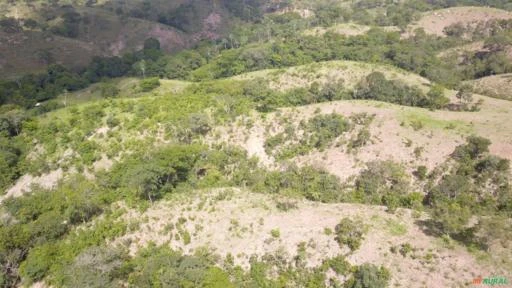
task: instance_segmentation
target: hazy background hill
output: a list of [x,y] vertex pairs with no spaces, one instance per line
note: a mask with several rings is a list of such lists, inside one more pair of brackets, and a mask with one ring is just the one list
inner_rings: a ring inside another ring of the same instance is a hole
[[249,21],[260,17],[262,9],[272,9],[267,6],[263,7],[256,1],[251,5],[242,7],[235,1],[182,0],[178,1],[120,1],[0,1],[0,13],[2,20],[0,51],[0,76],[11,77],[30,72],[42,71],[48,64],[56,63],[75,69],[82,68],[90,62],[93,56],[115,56],[141,49],[145,40],[152,36],[160,41],[162,49],[167,52],[175,52],[193,45],[202,40],[217,40],[227,36],[230,27],[240,21]]

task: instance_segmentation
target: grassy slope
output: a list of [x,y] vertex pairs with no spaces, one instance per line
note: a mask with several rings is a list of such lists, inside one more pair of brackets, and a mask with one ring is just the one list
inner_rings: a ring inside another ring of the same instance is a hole
[[499,75],[495,75],[482,78],[466,82],[473,87],[475,92],[492,97],[494,97],[508,100],[512,100],[512,74],[503,74]]
[[[140,215],[133,211],[124,216],[127,222],[138,222],[141,226],[116,241],[130,244],[129,248],[134,250],[152,240],[158,243],[168,239],[164,233],[167,225],[175,220],[169,211],[179,211],[189,219],[186,225],[192,235],[192,242],[188,246],[177,240],[170,241],[173,248],[181,248],[187,253],[193,253],[193,248],[206,246],[234,254],[237,263],[243,264],[249,251],[259,254],[271,252],[284,245],[293,257],[297,243],[314,238],[313,244],[319,249],[308,248],[308,260],[313,266],[330,253],[338,253],[339,249],[328,235],[322,234],[324,228],[332,228],[341,217],[359,215],[371,228],[361,249],[348,259],[354,264],[369,262],[386,265],[392,272],[394,284],[411,287],[434,287],[439,283],[449,283],[462,285],[477,273],[507,272],[507,268],[493,266],[499,261],[492,258],[491,263],[475,261],[475,257],[459,246],[449,249],[434,238],[426,235],[414,222],[410,210],[396,216],[384,213],[381,208],[346,204],[328,205],[306,202],[299,204],[299,209],[285,213],[276,210],[274,199],[260,195],[234,194],[233,198],[219,202],[203,200],[209,196],[193,195],[194,200],[185,199],[185,204],[162,202]],[[291,160],[300,165],[314,165],[346,179],[360,170],[366,161],[390,159],[405,164],[410,172],[419,165],[425,165],[430,169],[444,161],[453,148],[462,143],[465,136],[473,133],[490,138],[493,142],[491,152],[510,159],[512,148],[512,123],[508,120],[512,115],[512,102],[477,96],[485,100],[481,112],[460,112],[432,111],[371,101],[342,101],[283,109],[269,114],[246,114],[245,121],[220,123],[212,123],[218,126],[206,139],[207,143],[226,143],[242,146],[253,155],[260,156],[266,138],[283,128],[286,121],[297,123],[318,113],[327,114],[334,112],[347,116],[364,112],[377,115],[370,127],[372,142],[355,153],[346,151],[343,147],[330,147],[324,151],[317,151]],[[89,127],[86,139],[98,144],[97,153],[109,161],[116,161],[131,151],[149,151],[155,146],[173,142],[172,135],[161,128],[166,125],[177,125],[192,113],[209,113],[223,107],[216,98],[206,95],[183,95],[179,92],[191,83],[163,79],[161,87],[149,93],[137,93],[139,79],[127,78],[113,81],[121,90],[120,98],[102,99],[98,85],[67,95],[68,107],[47,114],[39,119],[41,128],[57,123],[70,123],[72,118],[84,119],[80,113],[90,107],[100,107],[105,115],[93,121],[94,125]],[[332,61],[279,70],[257,71],[218,82],[265,77],[278,90],[308,85],[315,81],[323,83],[335,77],[345,80],[347,87],[352,87],[362,78],[373,71],[382,71],[388,78],[400,79],[426,89],[430,83],[423,78],[392,67],[346,61]],[[64,175],[74,173],[76,147],[84,138],[72,139],[70,144],[65,142],[66,137],[84,129],[79,122],[68,132],[59,132],[49,135],[27,135],[27,140],[46,150],[56,143],[57,151],[39,154],[53,171],[66,165],[69,169]],[[417,249],[415,258],[389,253],[390,246],[408,243]],[[121,125],[115,128],[108,128],[105,123],[110,114],[121,120]],[[85,174],[93,177],[103,160],[87,166]],[[270,236],[270,229],[280,228],[281,236],[279,240],[265,242]],[[254,232],[241,232],[240,236],[231,234],[253,224]],[[210,203],[207,208],[199,209],[197,199]],[[303,229],[305,214],[311,226],[316,228]],[[424,149],[419,159],[413,154],[417,147]],[[412,124],[419,121],[423,128],[415,130]],[[216,212],[207,212],[219,205],[224,208]],[[225,229],[201,230],[199,226]],[[235,220],[241,225],[229,231]],[[248,247],[247,242],[264,244]],[[264,219],[261,227],[254,219]],[[412,139],[412,145],[406,146],[407,139]],[[250,220],[242,215],[252,215]]]
[[[124,219],[134,227],[138,228],[115,240],[111,245],[122,244],[127,245],[132,254],[152,241],[158,244],[168,243],[175,249],[190,253],[199,247],[208,247],[224,259],[228,253],[234,256],[234,263],[247,268],[250,256],[254,254],[259,255],[279,253],[287,260],[292,260],[297,254],[297,247],[302,242],[307,243],[306,264],[309,267],[319,266],[323,259],[348,252],[334,241],[334,235],[325,233],[325,228],[333,231],[335,226],[341,218],[346,217],[362,219],[369,229],[361,248],[348,257],[349,263],[357,265],[367,262],[386,266],[391,270],[392,279],[390,287],[442,287],[452,287],[463,285],[474,278],[476,274],[502,273],[508,275],[506,266],[498,267],[483,261],[476,261],[473,255],[457,244],[442,243],[435,237],[426,235],[415,222],[424,219],[424,215],[413,217],[413,212],[405,209],[394,215],[384,212],[385,208],[351,204],[322,204],[306,201],[296,200],[298,208],[284,212],[276,208],[276,204],[283,199],[236,189],[215,189],[211,191],[198,191],[186,196],[176,196],[171,200],[163,201],[143,212],[131,210],[124,214]],[[168,228],[178,226],[178,218],[186,219],[183,229],[192,235],[190,244],[186,244],[177,236],[180,232],[175,228]],[[415,250],[406,256],[390,252],[391,246],[398,246],[407,243]],[[272,239],[270,230],[279,229],[280,237]]]
[[429,80],[414,74],[390,65],[373,64],[351,61],[327,61],[282,69],[270,69],[248,73],[236,76],[231,79],[237,80],[252,79],[262,77],[270,80],[270,87],[281,90],[287,90],[300,87],[306,87],[315,82],[322,84],[328,81],[338,80],[343,79],[347,88],[353,88],[359,81],[372,72],[380,72],[390,79],[399,79],[410,85],[415,85],[425,90],[430,84]]
[[[492,152],[506,158],[512,158],[512,125],[507,119],[511,118],[512,102],[475,95],[475,101],[482,98],[484,102],[480,112],[429,111],[426,109],[400,106],[387,103],[368,101],[342,101],[291,108],[285,108],[278,112],[268,114],[263,118],[256,113],[249,122],[255,123],[250,129],[240,122],[220,126],[208,138],[214,142],[222,141],[243,146],[251,153],[265,159],[263,145],[266,138],[273,134],[265,132],[270,126],[275,133],[281,129],[285,118],[290,117],[296,123],[311,117],[317,109],[326,114],[334,111],[346,116],[364,112],[377,115],[371,127],[374,144],[362,148],[360,156],[354,157],[340,150],[331,156],[345,159],[351,163],[354,169],[338,169],[338,161],[332,160],[325,162],[330,171],[344,178],[359,170],[361,163],[375,159],[393,159],[399,162],[408,163],[411,169],[415,166],[424,164],[431,168],[443,161],[456,145],[462,143],[464,137],[473,133],[489,138],[493,141]],[[128,142],[135,139],[145,145],[165,142],[169,140],[169,135],[164,136],[159,127],[179,115],[186,116],[186,110],[200,112],[209,105],[213,105],[207,114],[223,107],[225,99],[202,95],[179,95],[190,82],[170,80],[161,80],[162,85],[154,91],[147,93],[138,92],[139,78],[125,78],[113,81],[120,89],[119,98],[102,99],[99,83],[79,92],[59,96],[58,101],[66,102],[68,107],[44,115],[39,121],[44,124],[55,122],[68,122],[77,111],[82,111],[90,107],[102,107],[106,115],[92,127],[93,139],[102,145],[100,154],[111,153],[117,146],[116,142],[124,143],[120,152],[129,147]],[[255,72],[217,81],[229,86],[231,81],[263,77],[270,79],[271,86],[282,89],[308,85],[315,80],[323,84],[334,76],[344,79],[347,87],[353,87],[361,78],[374,71],[383,71],[389,78],[401,79],[412,85],[416,85],[427,89],[428,81],[416,75],[391,67],[345,61],[336,61],[289,68],[285,70],[269,70]],[[152,114],[143,122],[134,122],[134,112],[121,112],[128,103],[133,107],[151,107]],[[115,129],[109,137],[105,137],[108,130],[105,123],[108,114],[121,119],[121,126]],[[57,169],[59,160],[64,154],[67,144],[50,155],[46,155],[52,169]],[[329,154],[315,152],[302,160],[312,164]],[[413,152],[415,147],[423,147],[424,151],[421,159],[416,159]],[[415,122],[421,122],[423,127],[416,132],[412,127]],[[410,147],[405,147],[405,139],[414,139],[415,143]],[[244,104],[235,98],[238,108],[243,110]],[[453,99],[455,91],[447,91],[448,95]],[[183,111],[175,111],[176,107],[188,107]],[[37,136],[38,142],[44,145],[44,140]],[[57,140],[64,135],[57,135]]]

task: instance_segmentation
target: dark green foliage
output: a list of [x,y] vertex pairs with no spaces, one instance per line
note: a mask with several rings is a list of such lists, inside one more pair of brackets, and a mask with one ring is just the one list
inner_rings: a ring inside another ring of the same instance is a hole
[[352,220],[348,218],[345,218],[340,221],[340,223],[336,225],[335,230],[336,240],[340,246],[345,245],[349,247],[351,251],[357,250],[361,245],[364,238],[365,231],[366,229],[362,221],[358,220]]
[[438,85],[434,85],[427,94],[428,102],[429,104],[429,108],[436,109],[441,109],[448,105],[450,101],[445,95],[443,86]]
[[153,90],[160,86],[160,82],[158,78],[154,77],[153,78],[149,78],[145,79],[142,80],[139,85],[142,92],[148,92]]
[[19,166],[22,159],[24,149],[26,145],[20,139],[16,138],[6,137],[2,135],[4,133],[0,133],[0,189],[3,191],[16,179],[19,177],[21,170]]
[[165,76],[171,79],[175,79],[177,78],[181,79],[185,79],[189,78],[191,72],[196,69],[206,64],[206,60],[201,54],[194,50],[186,50],[171,57],[163,58],[160,60],[165,66]]
[[352,129],[351,123],[339,114],[334,113],[325,115],[317,115],[308,120],[308,122],[301,122],[297,130],[303,132],[299,140],[297,134],[293,126],[283,132],[268,138],[265,143],[265,149],[268,154],[273,155],[279,160],[291,158],[300,155],[304,155],[310,151],[316,149],[322,150],[333,144],[336,139]]
[[0,133],[5,135],[9,137],[18,136],[21,132],[23,123],[28,117],[26,112],[13,106],[14,109],[8,109],[9,107],[5,105],[6,111],[0,114]]
[[471,136],[467,138],[467,144],[457,147],[453,153],[453,157],[459,161],[464,162],[476,159],[483,154],[489,152],[489,147],[491,143],[488,139],[476,136]]
[[[107,194],[99,188],[79,177],[72,179],[66,184],[53,191],[36,190],[30,195],[14,199],[7,199],[4,203],[6,209],[17,222],[3,224],[0,228],[0,259],[3,272],[5,276],[4,281],[10,283],[18,279],[18,266],[27,256],[27,251],[31,251],[28,256],[32,259],[21,266],[21,273],[29,279],[35,281],[41,279],[49,270],[49,259],[58,255],[53,244],[66,234],[73,225],[84,223],[102,212]],[[18,251],[26,251],[19,255]],[[29,250],[35,245],[35,250]]]
[[23,30],[18,20],[14,18],[10,17],[6,18],[4,18],[0,19],[0,26],[3,32],[8,33],[15,33],[19,32]]
[[6,82],[0,82],[0,104],[14,103],[24,107],[31,107],[38,102],[50,99],[66,91],[75,91],[85,87],[87,85],[87,81],[75,73],[68,71],[64,67],[57,65],[50,65],[45,74],[33,75],[26,75],[16,81]]
[[336,22],[345,20],[343,19],[344,9],[339,5],[337,5],[332,2],[321,2],[316,5],[315,10],[315,16],[316,24],[326,27],[334,25]]
[[309,200],[327,202],[335,202],[341,197],[341,187],[338,178],[326,172],[317,170],[311,167],[298,168],[293,166],[282,172],[267,172],[263,182],[257,183],[254,188],[257,191],[276,194],[279,193],[291,193],[303,196]]
[[150,154],[140,155],[134,155],[122,163],[115,166],[112,171],[110,183],[115,188],[122,188],[127,189],[133,192],[140,198],[152,201],[159,199],[164,193],[172,191],[178,184],[187,181],[192,175],[194,166],[199,159],[200,153],[204,150],[199,146],[173,146],[156,151]]
[[154,38],[151,37],[151,38],[146,39],[144,43],[144,50],[160,50],[160,42],[158,39]]
[[467,231],[467,223],[471,215],[491,215],[495,213],[503,213],[510,216],[512,190],[510,186],[508,174],[510,170],[509,161],[488,154],[490,141],[484,138],[472,136],[467,138],[467,143],[456,148],[453,154],[454,164],[449,174],[443,176],[437,184],[427,194],[425,202],[432,210],[433,219],[439,224],[440,232],[455,236]]
[[204,257],[184,256],[165,247],[155,248],[157,247],[150,247],[138,253],[140,254],[131,261],[132,271],[128,276],[130,284],[137,287],[221,287],[218,285],[226,284],[222,287],[233,287],[229,280],[228,276],[222,270],[213,267],[214,263],[210,260]]
[[426,166],[422,165],[420,167],[419,165],[414,173],[414,175],[420,180],[425,180],[427,176],[428,171]]
[[95,57],[89,65],[84,73],[84,77],[91,82],[95,82],[100,81],[103,77],[110,78],[119,77],[125,75],[129,70],[132,63],[123,58],[115,57]]
[[90,247],[78,255],[70,266],[65,268],[65,272],[66,277],[64,280],[63,287],[95,287],[99,288],[104,287],[110,287],[115,286],[115,278],[122,272],[123,266],[128,259],[127,252],[118,248],[96,247]]
[[339,275],[346,275],[350,272],[352,268],[350,264],[346,259],[344,256],[339,255],[333,258],[325,260],[322,264],[322,267],[327,268],[327,267],[331,269]]
[[400,198],[407,198],[410,188],[410,180],[402,166],[391,161],[384,161],[382,162],[372,162],[368,163],[368,168],[362,171],[356,180],[355,184],[357,191],[361,193],[360,195],[364,203],[381,204],[387,204],[384,202],[395,201],[394,198],[400,202]]
[[391,276],[389,271],[384,267],[379,267],[372,264],[364,264],[359,266],[351,279],[347,282],[346,287],[353,288],[379,288],[388,287],[390,278]]
[[79,36],[80,30],[80,24],[82,20],[82,16],[73,9],[67,11],[61,16],[63,21],[56,26],[51,27],[51,32],[58,35],[65,37],[75,38]]
[[348,121],[342,116],[338,114],[332,113],[334,114],[323,115],[319,115],[314,117],[309,120],[305,129],[305,132],[311,135],[308,145],[317,149],[321,149],[325,148],[335,139],[344,133],[350,130],[350,125]]
[[241,1],[232,1],[226,0],[222,2],[228,11],[229,11],[235,16],[240,18],[244,20],[253,21],[259,19],[262,15],[261,5],[265,2],[261,0],[250,0],[239,2]]
[[119,95],[120,91],[116,84],[110,83],[104,83],[100,85],[100,90],[101,96],[107,98],[111,97],[115,97]]
[[383,74],[379,72],[373,72],[360,82],[355,89],[354,98],[357,99],[366,99],[375,100],[410,106],[429,107],[435,105],[417,88],[408,86],[399,80],[387,80]]

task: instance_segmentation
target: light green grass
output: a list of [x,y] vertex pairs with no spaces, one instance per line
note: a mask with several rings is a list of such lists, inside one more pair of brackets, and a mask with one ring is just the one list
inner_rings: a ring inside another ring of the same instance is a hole
[[[452,130],[464,135],[471,134],[475,131],[474,130],[471,124],[460,120],[445,120],[438,118],[433,117],[430,113],[423,109],[417,108],[409,108],[399,113],[398,118],[404,125],[410,125],[414,123],[421,123],[423,128],[440,130]],[[456,112],[446,112],[449,113],[458,113]]]

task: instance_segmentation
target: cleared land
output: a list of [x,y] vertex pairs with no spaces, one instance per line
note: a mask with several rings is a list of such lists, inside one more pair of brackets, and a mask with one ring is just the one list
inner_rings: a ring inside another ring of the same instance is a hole
[[[392,276],[391,287],[448,287],[465,286],[480,274],[499,273],[509,276],[510,272],[506,267],[496,267],[470,253],[464,248],[453,243],[445,243],[423,231],[420,223],[427,218],[423,215],[416,215],[410,210],[401,209],[397,214],[386,213],[384,207],[349,204],[323,204],[300,200],[287,199],[298,205],[295,209],[283,211],[276,208],[276,204],[284,199],[229,188],[210,191],[198,191],[191,196],[179,197],[173,200],[160,202],[144,212],[129,210],[122,217],[133,229],[125,235],[113,241],[111,245],[126,245],[132,254],[152,242],[158,245],[167,245],[186,254],[192,254],[198,249],[209,248],[223,260],[229,254],[233,255],[235,264],[248,268],[250,256],[278,255],[290,261],[297,255],[297,248],[302,241],[306,244],[306,262],[308,267],[319,266],[324,258],[347,254],[347,260],[352,264],[358,265],[368,262],[389,267]],[[337,223],[344,217],[362,220],[367,229],[361,248],[351,253],[346,247],[341,248],[328,231],[333,231]],[[398,251],[391,253],[392,247],[398,248],[407,243],[414,249],[403,257]],[[279,237],[272,236],[271,230],[279,232]]]
[[411,32],[418,28],[423,28],[426,33],[441,36],[445,36],[444,29],[449,26],[458,23],[466,25],[476,25],[482,22],[486,22],[490,20],[505,19],[512,19],[512,13],[508,11],[504,10],[486,7],[453,7],[449,8],[427,12],[415,23],[409,26],[407,31]]

